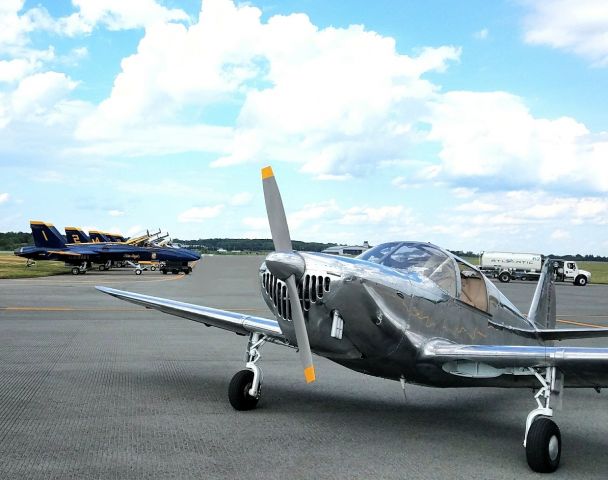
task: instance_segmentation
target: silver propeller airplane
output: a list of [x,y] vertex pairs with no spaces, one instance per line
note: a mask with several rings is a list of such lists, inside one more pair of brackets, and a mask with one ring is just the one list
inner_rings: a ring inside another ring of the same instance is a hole
[[528,315],[524,315],[474,266],[445,250],[429,243],[401,241],[382,244],[353,259],[318,253],[301,253],[293,251],[287,222],[279,190],[271,167],[262,170],[265,201],[275,252],[268,255],[259,272],[262,296],[275,317],[271,319],[252,316],[104,287],[98,289],[117,298],[174,315],[249,336],[245,369],[235,374],[229,386],[229,401],[236,410],[254,409],[261,394],[260,348],[267,342],[298,348],[306,382],[316,381],[312,352],[358,372],[401,382],[404,389],[407,383],[438,387],[489,387],[534,388],[537,407],[528,414],[525,425],[524,443],[528,465],[537,472],[551,472],[557,469],[561,454],[561,433],[553,419],[554,407],[560,406],[564,387],[589,387],[597,390],[608,385],[608,348],[556,347],[552,341],[607,336],[608,329],[557,329],[552,262],[546,261]]

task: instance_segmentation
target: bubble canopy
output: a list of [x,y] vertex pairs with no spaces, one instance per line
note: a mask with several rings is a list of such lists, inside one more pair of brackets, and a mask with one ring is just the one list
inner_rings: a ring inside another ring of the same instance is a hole
[[432,281],[452,296],[457,296],[457,283],[458,271],[456,263],[452,257],[437,247],[427,243],[413,242],[390,242],[373,247],[356,258],[397,269],[428,279]]

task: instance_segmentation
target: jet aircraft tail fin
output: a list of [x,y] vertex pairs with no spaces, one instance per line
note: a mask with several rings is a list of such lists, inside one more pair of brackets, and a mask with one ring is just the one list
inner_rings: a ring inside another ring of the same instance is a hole
[[66,238],[69,243],[89,243],[91,240],[84,232],[81,228],[77,227],[65,227],[64,229],[66,234]]
[[55,227],[51,224],[39,221],[30,221],[30,225],[35,245],[38,247],[63,248],[65,246],[66,240]]
[[110,242],[111,240],[103,232],[95,230],[90,230],[89,233],[90,238],[92,242],[98,243],[105,242]]
[[528,315],[528,318],[533,321],[538,328],[543,329],[550,329],[555,328],[556,320],[556,301],[554,280],[553,263],[552,259],[548,258],[544,263],[541,274],[532,302]]

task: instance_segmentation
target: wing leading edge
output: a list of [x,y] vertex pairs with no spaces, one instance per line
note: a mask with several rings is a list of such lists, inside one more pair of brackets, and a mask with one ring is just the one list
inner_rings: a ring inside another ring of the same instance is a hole
[[207,307],[131,292],[100,286],[95,286],[97,290],[123,300],[167,313],[173,315],[220,328],[240,334],[261,333],[279,339],[285,339],[276,320],[253,316]]
[[570,378],[571,382],[567,382],[572,386],[585,387],[608,386],[608,348],[562,347],[546,346],[486,345],[466,345],[449,343],[443,340],[434,340],[427,343],[417,360],[422,363],[428,362],[436,365],[449,372],[449,366],[457,362],[469,362],[486,365],[496,369],[547,367],[556,367],[565,374],[566,382]]

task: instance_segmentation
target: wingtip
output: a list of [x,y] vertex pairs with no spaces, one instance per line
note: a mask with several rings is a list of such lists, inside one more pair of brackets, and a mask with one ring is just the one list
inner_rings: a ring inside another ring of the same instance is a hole
[[262,178],[263,180],[274,176],[274,174],[271,166],[267,166],[263,168],[262,168],[261,172],[262,174]]

